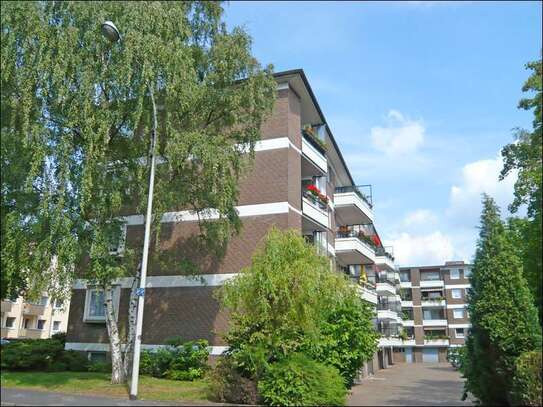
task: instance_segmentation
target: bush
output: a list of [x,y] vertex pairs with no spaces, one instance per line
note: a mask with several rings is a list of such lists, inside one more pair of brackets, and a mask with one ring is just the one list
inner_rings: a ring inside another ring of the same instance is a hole
[[170,347],[166,348],[161,348],[155,351],[143,351],[140,358],[140,373],[160,378],[165,377],[174,380],[187,380],[191,381],[202,377],[207,369],[207,360],[209,355],[208,346],[208,342],[204,340],[184,342],[183,344],[180,339],[175,338],[167,341]]
[[[36,340],[20,340],[1,347],[1,368],[9,370],[49,370],[55,362],[59,361],[64,351],[64,344],[58,340],[52,339],[40,339]],[[53,368],[58,369],[58,365]]]
[[337,369],[319,363],[300,353],[295,353],[287,358],[271,365],[263,378],[257,385],[264,402],[268,405],[344,405],[346,393],[343,379]]
[[89,372],[104,373],[111,373],[112,369],[112,364],[109,362],[95,362],[90,364],[89,363],[88,370]]
[[237,404],[245,404],[256,405],[261,403],[256,383],[255,381],[245,377],[239,372],[235,361],[229,354],[219,359],[215,367],[211,372],[210,377],[210,385],[211,397],[218,401]]
[[517,358],[515,368],[515,373],[513,379],[512,394],[512,398],[515,404],[530,406],[539,406],[543,405],[542,394],[542,351],[533,351],[531,352],[526,352]]
[[66,332],[59,332],[54,334],[51,337],[51,339],[60,341],[64,346],[66,342]]
[[73,350],[63,351],[57,363],[66,365],[64,370],[73,371],[88,371],[89,366],[90,364],[88,359],[86,355],[82,353]]

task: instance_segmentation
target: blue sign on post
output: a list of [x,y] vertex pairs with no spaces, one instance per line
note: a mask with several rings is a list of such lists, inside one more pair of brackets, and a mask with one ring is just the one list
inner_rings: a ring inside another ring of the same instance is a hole
[[145,288],[137,288],[136,291],[136,296],[143,297],[145,294]]

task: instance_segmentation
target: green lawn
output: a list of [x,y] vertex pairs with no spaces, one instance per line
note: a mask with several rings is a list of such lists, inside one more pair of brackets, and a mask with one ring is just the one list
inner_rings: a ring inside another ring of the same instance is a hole
[[[78,372],[17,372],[1,371],[1,386],[12,387],[77,394],[95,395],[124,398],[128,396],[127,386],[110,384],[110,374],[102,373]],[[141,376],[139,384],[139,398],[149,400],[171,401],[175,400],[192,401],[207,401],[209,384],[206,380],[186,381],[177,381]]]

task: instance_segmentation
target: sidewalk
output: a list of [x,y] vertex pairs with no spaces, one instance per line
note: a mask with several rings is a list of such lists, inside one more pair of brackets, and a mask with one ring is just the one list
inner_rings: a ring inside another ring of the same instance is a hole
[[[55,405],[74,406],[168,406],[203,406],[210,405],[208,401],[199,403],[190,401],[181,402],[163,402],[144,400],[131,401],[127,399],[112,398],[95,396],[77,395],[51,392],[30,390],[26,390],[15,388],[5,388],[1,387],[1,406],[51,406]],[[225,404],[215,403],[213,405],[221,406]]]

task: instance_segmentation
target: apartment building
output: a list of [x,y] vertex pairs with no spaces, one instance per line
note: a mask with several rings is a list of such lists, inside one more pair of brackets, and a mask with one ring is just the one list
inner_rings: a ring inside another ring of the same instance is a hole
[[467,311],[467,291],[470,287],[470,277],[472,265],[459,261],[447,261],[444,265],[432,266],[402,267],[400,270],[401,301],[403,324],[406,340],[402,340],[402,345],[394,348],[396,361],[415,362],[442,362],[446,361],[447,348],[463,345],[471,325]]
[[27,302],[21,296],[15,300],[1,300],[1,337],[7,339],[43,339],[50,338],[54,333],[66,332],[68,320],[69,302],[55,301],[54,302],[44,295],[36,302]]
[[[295,229],[310,242],[317,246],[320,253],[329,257],[333,268],[350,276],[358,285],[361,297],[373,305],[382,304],[376,314],[376,325],[397,326],[400,322],[399,275],[393,264],[393,257],[383,246],[375,229],[371,185],[357,186],[352,177],[306,77],[302,69],[276,73],[277,97],[272,115],[261,127],[261,139],[255,147],[255,159],[252,171],[240,181],[240,194],[237,209],[243,225],[241,233],[231,240],[223,259],[213,259],[191,248],[190,238],[197,230],[197,218],[188,211],[166,213],[162,219],[164,236],[161,240],[163,248],[192,256],[191,260],[199,266],[200,275],[195,278],[179,275],[179,271],[161,268],[156,264],[149,265],[142,335],[143,348],[151,349],[162,345],[167,337],[180,336],[186,340],[205,339],[209,341],[212,355],[219,355],[226,349],[222,336],[227,328],[228,319],[213,296],[215,289],[250,264],[253,253],[270,228]],[[104,320],[103,293],[78,279],[73,287],[66,348],[93,353],[108,352],[109,344]],[[126,217],[126,241],[121,245],[132,246],[141,245],[143,236],[143,215],[135,213]],[[115,297],[119,312],[119,322],[122,332],[126,326],[130,279],[120,279]],[[386,343],[366,368],[366,374],[392,363],[392,347]],[[174,218],[183,220],[173,223]]]

